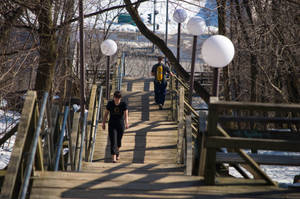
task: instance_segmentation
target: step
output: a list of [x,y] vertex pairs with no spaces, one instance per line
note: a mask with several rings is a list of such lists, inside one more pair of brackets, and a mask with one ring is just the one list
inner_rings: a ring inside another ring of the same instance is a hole
[[171,175],[183,175],[184,170],[184,166],[179,164],[139,164],[133,163],[129,164],[121,163],[108,163],[88,162],[83,162],[82,169],[83,172],[106,172],[127,173],[152,173],[150,174],[159,173],[161,174],[164,173]]
[[[140,143],[138,144],[144,145],[147,143],[149,143],[154,142],[159,144],[160,143],[164,143],[168,144],[173,143],[177,143],[177,137],[173,136],[169,137],[166,140],[162,139],[163,135],[162,137],[158,136],[123,136],[122,141],[122,143]],[[101,143],[109,141],[107,135],[101,135],[97,134],[96,143]],[[166,137],[165,135],[164,137]]]
[[[133,156],[133,155],[129,157],[130,156],[123,156],[123,154],[121,154],[121,158],[119,162],[122,163],[129,163],[127,164],[133,163],[137,163],[144,164],[148,163],[159,164],[175,164],[177,161],[176,157],[166,156],[162,157],[156,156],[145,156],[142,154],[137,154]],[[98,154],[94,154],[93,161],[94,162],[103,162],[107,163],[107,162],[111,163],[112,161],[110,153],[105,153],[107,154],[102,154],[101,156]]]
[[171,196],[167,198],[176,198],[180,196],[179,198],[185,198],[189,195],[190,196],[198,194],[198,188],[201,184],[201,179],[203,178],[192,176],[176,175],[157,172],[158,173],[148,172],[143,173],[141,172],[136,173],[134,172],[116,172],[122,165],[116,165],[116,166],[110,169],[98,173],[96,172],[43,172],[45,173],[37,172],[35,174],[30,198],[79,198],[141,198],[155,196],[155,198],[161,198],[165,196]]
[[[149,136],[153,136],[166,137],[177,136],[177,131],[172,130],[170,131],[164,131],[156,130],[158,131],[153,130],[149,131],[151,130],[143,129],[145,130],[133,131],[135,130],[129,131],[131,130],[126,130],[123,135],[124,136],[142,136],[144,137]],[[104,131],[100,132],[104,135],[108,135],[108,132],[102,132]]]

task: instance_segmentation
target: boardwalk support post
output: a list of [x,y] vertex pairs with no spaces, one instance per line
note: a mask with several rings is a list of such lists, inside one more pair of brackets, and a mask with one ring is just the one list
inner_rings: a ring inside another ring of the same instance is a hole
[[[205,167],[205,171],[204,175],[205,179],[204,180],[206,185],[213,185],[215,184],[216,166],[216,149],[214,148],[208,148],[207,151]],[[218,98],[216,97],[211,97],[210,100],[208,118],[208,136],[213,136],[217,135],[217,124],[218,116],[216,107],[211,103],[218,100]]]
[[185,166],[185,174],[190,176],[192,175],[193,159],[193,155],[192,150],[193,152],[192,145],[192,133],[191,114],[187,115],[186,116],[186,125],[185,132],[186,138],[185,136],[186,144],[186,148],[185,153],[186,151]]
[[179,91],[179,96],[178,113],[178,134],[177,151],[177,162],[179,163],[183,163],[183,145],[184,127],[184,123],[183,119],[184,115],[184,87],[180,86]]

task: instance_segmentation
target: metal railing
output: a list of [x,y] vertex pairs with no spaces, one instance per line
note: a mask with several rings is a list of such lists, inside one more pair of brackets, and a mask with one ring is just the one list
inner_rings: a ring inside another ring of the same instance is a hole
[[[28,91],[25,100],[19,123],[5,138],[1,139],[2,143],[17,131],[17,134],[10,161],[9,161],[1,190],[1,196],[5,198],[25,198],[30,188],[30,179],[32,171],[37,170],[43,171],[48,170],[52,171],[65,170],[80,171],[82,167],[82,161],[92,161],[94,152],[98,124],[102,114],[103,94],[103,85],[93,85],[91,91],[88,104],[89,110],[84,113],[84,118],[80,118],[80,114],[75,111],[70,100],[67,105],[59,108],[59,104],[54,103],[50,104],[48,100],[48,95],[46,92],[41,102],[41,110],[38,110],[37,91]],[[113,75],[113,78],[118,78],[118,85],[121,86],[123,75],[121,72],[117,77]],[[118,67],[113,67],[115,75],[116,70],[123,71],[122,66]]]

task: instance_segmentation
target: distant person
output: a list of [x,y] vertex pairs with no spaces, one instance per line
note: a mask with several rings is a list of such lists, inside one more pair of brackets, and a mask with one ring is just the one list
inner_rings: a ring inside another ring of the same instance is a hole
[[108,128],[109,136],[111,147],[110,146],[112,158],[113,163],[115,163],[120,159],[119,150],[121,146],[121,143],[125,127],[127,130],[128,126],[128,108],[126,103],[122,101],[121,100],[122,96],[120,91],[116,91],[113,96],[113,100],[109,101],[107,104],[103,120],[102,125],[103,130],[105,130],[105,125],[107,118],[108,114],[110,114],[110,116],[108,124]]
[[154,76],[154,85],[155,99],[155,103],[158,104],[160,111],[161,109],[162,111],[165,100],[167,83],[167,82],[165,78],[167,72],[168,73],[173,76],[173,74],[167,66],[165,66],[162,62],[163,58],[164,57],[160,56],[158,58],[158,63],[154,65],[153,66],[151,72],[152,76]]

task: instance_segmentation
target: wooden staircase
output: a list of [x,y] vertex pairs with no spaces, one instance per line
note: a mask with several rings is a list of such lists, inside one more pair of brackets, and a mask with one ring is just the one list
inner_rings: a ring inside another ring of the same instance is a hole
[[122,89],[124,100],[128,102],[130,128],[125,131],[120,152],[120,163],[111,163],[110,147],[107,130],[98,129],[95,152],[93,162],[85,162],[82,168],[82,172],[36,172],[35,174],[30,198],[129,198],[186,198],[197,194],[197,188],[200,184],[200,177],[190,176],[184,176],[184,169],[182,165],[176,163],[177,151],[177,122],[170,121],[170,102],[167,97],[165,105],[163,110],[159,110],[157,105],[154,104],[154,99],[153,84],[151,79],[141,79],[137,80],[125,79]]

